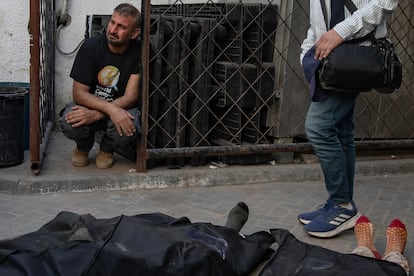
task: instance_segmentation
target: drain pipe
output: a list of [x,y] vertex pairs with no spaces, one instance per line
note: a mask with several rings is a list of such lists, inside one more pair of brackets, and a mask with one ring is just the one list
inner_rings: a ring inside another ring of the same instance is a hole
[[30,55],[30,159],[32,164],[39,164],[36,166],[40,167],[40,113],[39,109],[40,87],[40,0],[30,0],[30,17],[29,21]]

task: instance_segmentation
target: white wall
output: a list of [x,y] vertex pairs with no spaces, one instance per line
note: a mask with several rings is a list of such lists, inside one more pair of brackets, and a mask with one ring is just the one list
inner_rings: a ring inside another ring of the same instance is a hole
[[0,3],[0,82],[29,82],[30,76],[29,39],[28,30],[29,6],[27,0],[1,0]]

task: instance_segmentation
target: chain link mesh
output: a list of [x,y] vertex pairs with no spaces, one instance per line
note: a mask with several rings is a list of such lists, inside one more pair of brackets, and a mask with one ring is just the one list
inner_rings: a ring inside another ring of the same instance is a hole
[[[304,121],[310,98],[299,61],[300,47],[308,28],[309,5],[307,1],[269,1],[246,3],[239,1],[232,3],[216,3],[212,1],[196,4],[177,1],[170,5],[151,5],[151,42],[148,149],[158,149],[209,146],[236,146],[270,144],[305,140]],[[357,103],[356,112],[356,140],[412,139],[414,134],[414,123],[408,119],[414,118],[413,79],[413,24],[414,4],[409,0],[402,0],[389,23],[389,33],[403,62],[403,83],[400,90],[388,96],[373,92],[362,94]]]

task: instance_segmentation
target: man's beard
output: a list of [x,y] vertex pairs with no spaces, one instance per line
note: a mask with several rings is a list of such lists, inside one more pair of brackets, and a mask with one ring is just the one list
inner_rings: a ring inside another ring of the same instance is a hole
[[[115,40],[111,39],[111,35],[108,34],[107,37],[108,43],[115,47],[118,47],[123,46],[129,43],[129,41],[125,41]],[[113,36],[112,37],[116,38],[118,37]]]
[[108,43],[112,45],[113,46],[117,47],[122,46],[126,44],[124,41],[124,43],[120,41],[116,41],[108,40]]

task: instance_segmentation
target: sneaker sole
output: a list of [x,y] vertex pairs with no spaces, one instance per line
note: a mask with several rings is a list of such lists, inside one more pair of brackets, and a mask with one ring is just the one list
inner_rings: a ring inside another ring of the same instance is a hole
[[320,238],[328,238],[333,237],[346,230],[351,229],[355,226],[356,222],[361,215],[359,212],[356,215],[350,219],[336,228],[330,231],[324,232],[318,232],[306,231],[309,235],[314,236]]
[[307,220],[302,218],[298,218],[299,222],[305,225],[310,223],[311,221],[312,220]]

